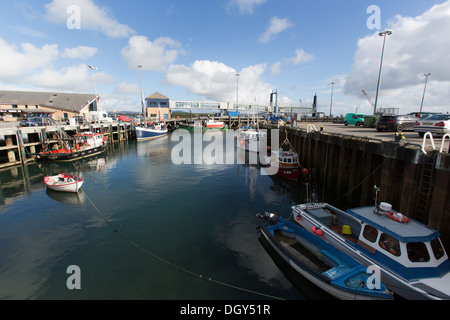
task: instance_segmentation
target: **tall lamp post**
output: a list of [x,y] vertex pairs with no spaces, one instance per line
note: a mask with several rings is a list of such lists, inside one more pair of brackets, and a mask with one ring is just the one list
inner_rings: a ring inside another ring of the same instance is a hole
[[235,74],[237,83],[236,98],[236,108],[239,109],[239,104],[238,106],[239,102],[239,78],[240,74],[238,73]]
[[381,75],[382,67],[383,62],[385,45],[386,37],[387,35],[391,35],[392,33],[392,31],[388,30],[386,30],[380,33],[379,32],[379,36],[383,37],[383,42],[382,53],[381,57],[379,73],[378,78],[377,88],[375,100],[374,109],[374,115],[375,115],[377,107],[379,90],[380,86]]
[[334,84],[336,83],[332,82],[331,81],[332,88],[331,95],[330,110],[330,118],[332,115],[332,110],[333,98]]
[[94,83],[95,97],[96,103],[96,107],[97,109],[97,104],[98,98],[97,93],[96,82],[95,75],[95,71],[99,69],[95,67],[94,67],[90,65],[88,67],[92,70]]
[[424,100],[427,84],[428,78],[431,74],[432,73],[427,73],[423,75],[426,77],[425,82],[423,94],[420,110],[421,113],[422,111]]

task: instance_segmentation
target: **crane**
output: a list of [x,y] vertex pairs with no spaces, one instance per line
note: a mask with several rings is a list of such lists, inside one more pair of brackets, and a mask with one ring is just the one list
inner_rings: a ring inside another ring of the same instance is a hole
[[369,95],[364,91],[366,90],[362,90],[362,91],[364,95],[371,105],[373,109],[375,107],[374,103],[371,99]]

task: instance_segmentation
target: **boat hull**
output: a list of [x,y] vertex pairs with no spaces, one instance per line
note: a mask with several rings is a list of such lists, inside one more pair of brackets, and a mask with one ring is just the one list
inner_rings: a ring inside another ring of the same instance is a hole
[[45,161],[56,161],[65,162],[77,160],[94,156],[98,155],[104,152],[106,148],[106,144],[98,147],[92,148],[66,152],[57,152],[59,153],[45,152],[41,153],[38,158]]
[[[370,293],[366,288],[366,294],[361,294],[357,291],[348,289],[344,286],[338,286],[330,281],[325,279],[327,277],[320,274],[309,269],[304,262],[307,257],[299,258],[300,257],[286,249],[286,244],[281,244],[268,228],[262,223],[261,225],[261,233],[268,242],[280,256],[284,260],[296,271],[302,276],[320,288],[334,297],[343,300],[391,300],[393,297],[385,289],[379,292]],[[322,241],[319,239],[315,239],[307,234],[308,232],[302,229],[296,233],[305,236],[304,242],[314,243],[316,241]],[[361,272],[356,270],[355,267],[350,267],[348,271],[357,277]],[[329,270],[330,274],[334,272],[334,268]],[[362,288],[359,292],[363,292]]]
[[136,127],[136,139],[139,141],[153,140],[159,138],[163,137],[169,134],[167,129],[160,129],[162,130],[149,128]]
[[48,176],[44,177],[44,182],[48,188],[55,191],[62,192],[78,193],[79,189],[82,187],[84,180],[80,177],[68,174],[61,174],[57,176]]

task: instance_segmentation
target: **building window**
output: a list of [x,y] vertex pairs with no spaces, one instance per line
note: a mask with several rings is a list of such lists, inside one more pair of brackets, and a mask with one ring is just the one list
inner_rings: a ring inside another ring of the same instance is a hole
[[15,104],[13,104],[12,107],[13,109],[17,109],[19,107]]

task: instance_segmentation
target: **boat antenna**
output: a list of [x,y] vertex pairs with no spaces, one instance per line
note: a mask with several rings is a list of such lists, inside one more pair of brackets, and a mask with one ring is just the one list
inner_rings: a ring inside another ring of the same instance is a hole
[[380,192],[380,188],[378,188],[375,184],[374,186],[374,190],[375,198],[374,196],[375,202],[375,212],[379,212],[378,197],[378,193]]

